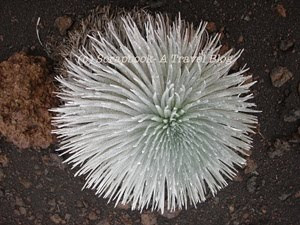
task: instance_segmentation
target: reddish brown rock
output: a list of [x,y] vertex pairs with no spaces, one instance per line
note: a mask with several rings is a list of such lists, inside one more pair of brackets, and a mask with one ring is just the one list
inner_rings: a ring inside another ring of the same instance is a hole
[[55,23],[55,25],[58,29],[61,35],[65,35],[68,29],[72,26],[73,22],[71,18],[67,16],[63,16],[56,18]]
[[280,16],[285,18],[287,15],[286,10],[282,4],[278,4],[276,7],[277,12]]
[[247,164],[245,168],[244,173],[247,174],[254,172],[257,168],[257,165],[255,161],[249,158],[247,160]]
[[28,56],[23,52],[12,55],[7,61],[0,63],[0,133],[5,136],[10,141],[20,148],[46,148],[54,141],[55,137],[51,133],[51,113],[47,110],[58,104],[53,93],[55,89],[46,66],[46,59],[43,57]]
[[130,209],[131,205],[130,207],[130,204],[126,204],[118,203],[116,207],[116,208],[126,210]]
[[237,42],[239,43],[243,43],[244,42],[244,38],[243,35],[240,35]]
[[207,31],[211,33],[216,32],[217,28],[216,29],[216,24],[213,22],[208,22],[206,27]]
[[92,211],[92,213],[91,211],[88,215],[88,219],[93,221],[98,219],[98,217],[96,213]]
[[226,44],[225,42],[224,46],[223,44],[219,51],[219,55],[221,55],[221,56],[225,54],[226,52],[230,50],[230,48],[227,42]]
[[9,160],[8,159],[6,155],[4,155],[0,154],[0,166],[5,167],[9,166],[8,165]]
[[242,182],[243,180],[243,178],[239,172],[234,178],[233,176],[233,180],[238,182]]

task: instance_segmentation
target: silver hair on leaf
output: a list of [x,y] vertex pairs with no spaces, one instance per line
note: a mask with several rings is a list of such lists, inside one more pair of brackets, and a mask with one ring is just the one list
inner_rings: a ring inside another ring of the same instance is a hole
[[206,22],[196,27],[178,17],[172,22],[167,16],[159,14],[151,15],[143,11],[114,16],[101,26],[94,21],[86,20],[93,25],[85,24],[83,38],[78,31],[73,37],[63,64],[65,76],[57,76],[60,86],[58,95],[62,101],[62,105],[54,109],[56,116],[53,121],[56,128],[55,132],[61,140],[59,151],[69,156],[65,161],[78,168],[76,175],[86,175],[85,188],[95,189],[96,194],[123,204],[130,203],[132,209],[171,210],[179,209],[205,201],[208,192],[214,194],[227,185],[226,178],[233,178],[237,172],[235,165],[242,166],[246,162],[243,157],[251,147],[252,140],[249,136],[257,122],[253,103],[247,102],[254,97],[248,90],[255,82],[248,83],[249,76],[245,76],[245,67],[231,74],[229,70],[240,56],[242,51],[233,54],[231,50],[222,55],[222,60],[217,57],[220,49],[219,36],[209,37],[205,30]]

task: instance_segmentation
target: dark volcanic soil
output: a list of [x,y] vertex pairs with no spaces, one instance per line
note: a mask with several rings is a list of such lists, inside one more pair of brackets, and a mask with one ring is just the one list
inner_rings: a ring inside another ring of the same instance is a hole
[[[68,15],[74,20],[97,6],[109,3],[113,6],[121,6],[129,9],[135,6],[147,6],[150,11],[166,12],[175,15],[180,11],[182,17],[197,24],[202,20],[214,22],[218,31],[222,31],[224,35],[222,43],[237,49],[244,48],[243,56],[239,61],[239,65],[247,64],[257,83],[253,89],[258,109],[263,111],[259,115],[259,124],[258,133],[254,137],[254,145],[248,166],[239,172],[239,176],[213,198],[209,198],[205,203],[199,204],[197,209],[192,208],[168,215],[162,216],[157,213],[131,211],[124,206],[114,207],[113,203],[106,204],[106,200],[96,197],[92,191],[87,190],[81,191],[85,178],[73,178],[74,172],[67,166],[61,164],[61,160],[55,152],[55,145],[46,150],[19,149],[7,141],[5,137],[0,138],[0,225],[33,224],[71,224],[80,225],[84,224],[111,225],[115,224],[172,225],[201,225],[244,224],[297,225],[300,220],[300,169],[299,145],[300,73],[300,2],[296,0],[276,1],[225,1],[217,0],[213,1],[185,0],[169,1],[165,0],[115,1],[87,1],[71,0],[57,1],[53,0],[41,1],[1,0],[0,5],[0,61],[5,60],[16,51],[25,50],[34,55],[46,56],[45,52],[38,42],[35,29],[37,18],[41,17],[40,33],[42,41],[53,35],[60,35],[54,24],[57,17]],[[273,85],[270,76],[272,72],[280,71],[279,66],[286,67],[290,73],[272,75],[277,82]],[[212,22],[211,31],[215,30]]]

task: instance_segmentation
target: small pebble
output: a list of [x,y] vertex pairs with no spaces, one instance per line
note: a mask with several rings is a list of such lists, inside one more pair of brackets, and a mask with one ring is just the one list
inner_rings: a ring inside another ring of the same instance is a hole
[[239,172],[234,178],[233,176],[233,180],[238,182],[242,182],[243,180],[243,178]]
[[55,22],[55,26],[57,27],[59,31],[62,36],[66,35],[67,30],[72,26],[73,22],[71,18],[67,16],[62,16],[57,18],[56,18]]
[[294,196],[296,198],[300,198],[300,191],[297,191]]
[[271,71],[270,75],[273,86],[278,87],[280,87],[288,81],[293,77],[293,75],[286,67],[282,67],[280,66],[275,68]]
[[247,182],[247,188],[248,192],[253,193],[256,191],[256,186],[257,186],[256,182],[257,178],[256,176],[252,176]]
[[18,206],[24,206],[25,205],[22,199],[18,197],[16,197],[15,200],[15,204]]
[[32,183],[24,179],[20,179],[20,183],[27,189],[31,187],[32,185]]
[[234,205],[231,205],[227,208],[229,208],[229,212],[232,214],[235,210]]
[[294,41],[289,39],[285,40],[281,40],[279,45],[279,49],[282,51],[286,51],[290,49],[294,46]]
[[278,198],[282,201],[284,201],[289,198],[292,194],[290,193],[288,194],[283,194]]
[[64,219],[68,222],[70,220],[71,216],[71,214],[67,214],[69,213],[65,214],[65,215]]
[[130,204],[126,204],[118,203],[116,207],[116,208],[126,210],[130,209]]
[[243,20],[248,21],[246,22],[250,21],[250,17],[247,15],[243,17]]
[[213,2],[214,5],[218,7],[219,5],[220,7],[220,3],[216,0]]
[[245,213],[244,212],[243,217],[244,220],[248,218],[249,217],[249,213]]
[[208,22],[207,26],[206,27],[207,31],[211,33],[215,32],[217,30],[216,25],[214,22]]
[[277,11],[280,16],[285,18],[287,15],[286,10],[282,4],[278,4],[276,7],[276,9]]
[[2,155],[1,153],[0,158],[0,166],[5,167],[9,166],[8,165],[9,160],[8,159],[6,155]]
[[62,221],[61,217],[57,214],[53,214],[55,215],[50,216],[50,220],[56,224],[58,224],[62,222]]
[[141,216],[141,224],[144,225],[157,225],[157,220],[156,216],[152,213],[143,213]]
[[174,210],[176,211],[170,211],[165,209],[163,214],[161,214],[162,216],[168,218],[168,219],[172,219],[176,217],[180,214],[181,210],[179,209]]
[[90,212],[88,215],[89,220],[92,220],[93,221],[98,219],[98,217],[96,213],[94,212]]
[[248,158],[247,160],[247,164],[245,168],[244,173],[247,174],[254,172],[257,168],[257,165],[255,161],[251,159]]
[[241,36],[239,37],[237,42],[240,43],[244,42],[244,38],[243,35],[239,35]]
[[20,207],[19,210],[21,215],[26,215],[27,213],[26,209],[24,207]]

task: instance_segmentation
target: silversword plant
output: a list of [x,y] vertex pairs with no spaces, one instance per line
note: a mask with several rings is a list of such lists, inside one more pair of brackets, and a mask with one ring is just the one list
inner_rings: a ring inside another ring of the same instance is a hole
[[240,56],[242,51],[232,54],[232,49],[219,57],[219,35],[210,38],[205,30],[206,23],[202,23],[196,28],[179,17],[173,22],[166,16],[161,14],[151,15],[145,12],[136,12],[114,16],[101,26],[96,20],[87,20],[83,26],[84,36],[78,32],[74,34],[63,65],[65,76],[56,77],[61,86],[58,95],[62,101],[62,106],[52,110],[57,113],[54,122],[61,143],[60,152],[70,155],[65,161],[79,168],[76,175],[86,175],[85,188],[95,189],[97,194],[121,204],[130,203],[133,209],[171,210],[186,208],[189,203],[194,205],[205,200],[208,192],[215,193],[228,184],[226,178],[233,178],[237,172],[235,165],[241,166],[245,164],[244,156],[250,148],[252,140],[249,136],[258,119],[252,115],[254,104],[247,101],[254,96],[248,92],[254,82],[247,82],[250,76],[245,76],[245,67],[236,72],[230,73],[230,69]]

